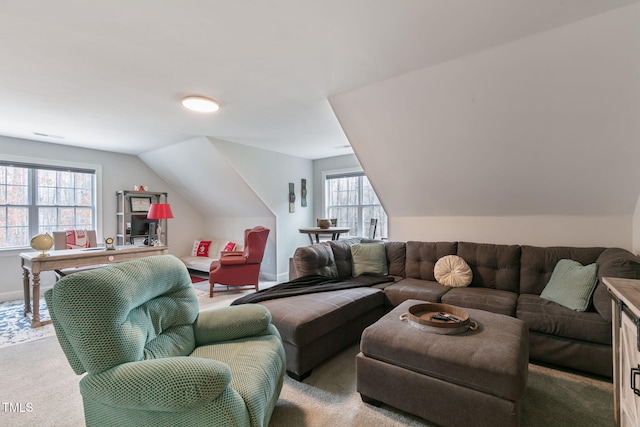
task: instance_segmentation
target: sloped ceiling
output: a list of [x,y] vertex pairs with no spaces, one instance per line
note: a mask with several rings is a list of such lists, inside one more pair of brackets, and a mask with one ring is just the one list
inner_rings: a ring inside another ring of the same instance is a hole
[[207,216],[230,217],[240,217],[244,216],[257,217],[267,217],[273,214],[230,164],[209,139],[204,137],[199,137],[142,154],[140,158],[159,175],[171,183],[172,187],[201,212]]
[[[349,144],[326,99],[330,96],[536,34],[633,3],[639,0],[212,0],[157,1],[153,0],[88,1],[84,0],[0,0],[0,134],[15,137],[137,155],[202,135],[311,159],[347,154],[350,148],[334,149]],[[223,108],[214,116],[195,115],[179,106],[181,97],[195,93],[218,99]]]
[[358,157],[388,213],[393,216],[486,215],[632,215],[640,188],[640,66],[640,6],[631,6],[481,52],[330,97],[330,102]]

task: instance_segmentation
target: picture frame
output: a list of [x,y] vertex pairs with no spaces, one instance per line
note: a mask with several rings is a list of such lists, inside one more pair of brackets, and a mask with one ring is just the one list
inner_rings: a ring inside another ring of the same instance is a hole
[[151,204],[152,197],[148,196],[129,196],[130,212],[148,212]]

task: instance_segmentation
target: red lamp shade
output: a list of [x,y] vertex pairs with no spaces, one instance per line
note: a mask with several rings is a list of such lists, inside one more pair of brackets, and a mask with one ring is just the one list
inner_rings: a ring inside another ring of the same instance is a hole
[[148,219],[165,219],[174,218],[171,209],[170,204],[163,203],[150,204],[149,210],[147,216]]

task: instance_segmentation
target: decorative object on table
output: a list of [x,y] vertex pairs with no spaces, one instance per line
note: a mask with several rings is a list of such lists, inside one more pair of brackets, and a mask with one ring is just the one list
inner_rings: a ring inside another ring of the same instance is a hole
[[400,314],[400,320],[406,321],[412,326],[422,331],[440,334],[456,334],[464,332],[468,330],[475,330],[479,327],[476,322],[470,320],[468,313],[463,309],[452,305],[437,303],[424,303],[422,304],[415,304],[409,307],[406,313]]
[[294,183],[289,183],[289,212],[294,214],[295,210],[295,198],[296,200],[294,189]]
[[301,207],[307,207],[307,200],[306,198],[307,196],[306,179],[301,179]]
[[115,250],[114,241],[113,237],[107,237],[105,240],[105,248],[108,250]]
[[148,212],[150,208],[152,201],[152,197],[148,196],[129,196],[130,210],[132,212]]
[[321,228],[322,229],[326,229],[330,228],[332,224],[330,219],[317,219],[317,227]]
[[38,256],[49,256],[46,252],[50,250],[54,245],[54,241],[52,237],[47,233],[42,234],[38,234],[31,239],[30,245],[33,249],[37,251],[41,251],[41,254]]
[[149,210],[147,216],[148,219],[158,219],[157,232],[157,240],[154,246],[164,246],[161,238],[162,232],[162,220],[170,219],[174,217],[171,210],[170,204],[166,203],[155,203],[150,205]]
[[148,186],[146,185],[134,185],[134,191],[148,191]]

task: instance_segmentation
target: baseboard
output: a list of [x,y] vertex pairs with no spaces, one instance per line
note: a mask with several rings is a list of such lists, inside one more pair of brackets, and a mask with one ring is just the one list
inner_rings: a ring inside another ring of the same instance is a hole
[[272,273],[270,273],[260,272],[259,279],[266,281],[276,281],[276,275]]
[[[24,300],[24,293],[21,289],[21,291],[15,291],[0,293],[0,302],[12,301],[17,300]],[[40,286],[40,296],[42,297],[45,291],[53,287],[51,286]],[[30,295],[33,299],[32,288],[30,288]]]

